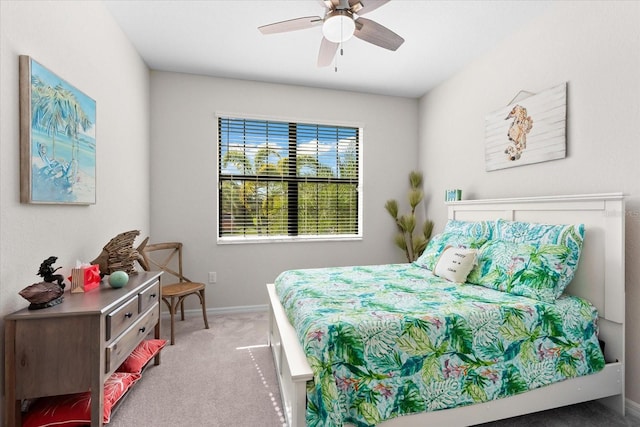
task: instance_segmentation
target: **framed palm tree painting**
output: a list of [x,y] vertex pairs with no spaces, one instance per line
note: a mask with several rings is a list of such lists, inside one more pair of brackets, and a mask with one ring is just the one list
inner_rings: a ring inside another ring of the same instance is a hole
[[62,204],[88,205],[96,203],[96,102],[76,88],[28,56],[19,55],[20,97],[20,193],[21,203]]

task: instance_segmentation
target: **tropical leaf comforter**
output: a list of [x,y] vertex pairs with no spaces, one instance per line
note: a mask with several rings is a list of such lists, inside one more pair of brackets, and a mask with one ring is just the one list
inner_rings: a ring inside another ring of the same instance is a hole
[[293,270],[282,273],[275,282],[277,292],[289,319],[296,331],[314,373],[314,380],[307,384],[307,426],[341,426],[346,422],[361,426],[371,426],[391,418],[423,411],[432,411],[502,398],[569,378],[598,372],[605,364],[597,339],[596,310],[588,301],[564,294],[552,304],[469,284],[455,284],[433,276],[430,271],[412,264],[386,265]]

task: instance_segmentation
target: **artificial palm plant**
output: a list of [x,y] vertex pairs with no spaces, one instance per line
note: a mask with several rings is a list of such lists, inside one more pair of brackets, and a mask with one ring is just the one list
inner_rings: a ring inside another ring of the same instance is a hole
[[411,208],[410,213],[398,216],[398,204],[396,200],[392,199],[386,202],[385,207],[396,223],[398,231],[394,238],[396,245],[403,250],[407,258],[408,262],[413,262],[420,256],[426,247],[431,235],[433,228],[433,222],[427,219],[422,225],[420,234],[415,233],[417,223],[415,212],[416,208],[423,199],[424,195],[422,188],[423,177],[421,173],[413,170],[409,175],[410,189],[408,196],[409,203]]

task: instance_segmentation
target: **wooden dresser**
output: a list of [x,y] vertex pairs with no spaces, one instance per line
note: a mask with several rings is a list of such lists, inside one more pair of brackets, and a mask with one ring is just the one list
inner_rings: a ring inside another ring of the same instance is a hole
[[[131,275],[126,286],[118,289],[112,288],[103,280],[100,287],[84,293],[65,292],[63,302],[57,306],[38,310],[23,309],[5,317],[5,427],[21,426],[20,404],[22,399],[91,391],[91,412],[92,426],[103,426],[104,382],[119,366],[130,353],[153,329],[155,339],[160,338],[160,272],[139,272]],[[157,366],[160,362],[159,353],[154,362]]]

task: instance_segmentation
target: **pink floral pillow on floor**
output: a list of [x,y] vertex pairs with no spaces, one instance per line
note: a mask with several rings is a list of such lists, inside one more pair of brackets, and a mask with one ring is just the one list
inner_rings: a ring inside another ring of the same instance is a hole
[[142,341],[127,358],[116,371],[119,372],[125,372],[129,373],[140,374],[145,365],[166,345],[167,341],[160,339],[151,339]]
[[[91,425],[91,392],[87,392],[40,398],[35,401],[23,418],[23,427],[73,427]],[[138,374],[115,372],[104,383],[104,399],[103,422],[108,423],[110,419],[112,408],[133,384],[142,377]]]

